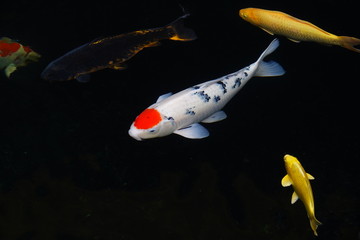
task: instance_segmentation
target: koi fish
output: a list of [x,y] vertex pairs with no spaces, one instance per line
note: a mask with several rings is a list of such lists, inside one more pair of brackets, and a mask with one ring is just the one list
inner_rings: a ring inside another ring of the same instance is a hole
[[2,37],[0,40],[0,69],[4,69],[5,75],[9,78],[12,73],[19,67],[26,66],[29,62],[34,61],[38,61],[40,55],[32,50],[30,47],[21,45],[21,44],[6,37]]
[[273,52],[279,46],[279,42],[276,38],[260,56],[256,62],[238,71],[220,78],[205,82],[186,89],[173,95],[171,93],[165,94],[159,97],[156,103],[150,106],[139,115],[132,124],[129,131],[129,135],[135,139],[139,140],[166,136],[174,133],[190,139],[200,139],[209,136],[209,131],[198,122],[211,123],[223,120],[228,116],[221,110],[239,91],[253,76],[279,76],[285,73],[284,69],[277,63],[273,61],[268,62],[262,61],[265,57]]
[[67,53],[49,64],[42,73],[41,77],[46,80],[53,81],[64,81],[74,79],[81,81],[86,81],[89,73],[108,68],[119,70],[127,68],[124,63],[146,47],[151,47],[158,46],[160,40],[167,39],[181,41],[189,41],[197,39],[194,31],[183,26],[183,19],[190,15],[186,14],[173,22],[163,27],[144,30],[140,30],[132,32],[95,40],[85,44]]
[[315,211],[313,195],[311,186],[309,180],[313,180],[315,178],[308,173],[306,173],[300,162],[299,162],[297,158],[290,155],[285,155],[284,157],[286,172],[287,170],[287,175],[282,179],[281,183],[284,188],[293,184],[294,192],[291,199],[291,204],[295,203],[300,197],[305,206],[309,220],[310,220],[310,225],[315,235],[318,236],[316,230],[318,226],[322,223],[316,219],[315,215]]
[[246,8],[240,10],[239,13],[240,17],[252,24],[262,29],[272,35],[276,34],[281,35],[295,42],[306,41],[310,41],[328,45],[337,45],[356,52],[360,53],[360,49],[353,47],[360,44],[360,39],[347,36],[338,36],[325,31],[311,23],[294,17],[279,11],[274,11],[256,8]]

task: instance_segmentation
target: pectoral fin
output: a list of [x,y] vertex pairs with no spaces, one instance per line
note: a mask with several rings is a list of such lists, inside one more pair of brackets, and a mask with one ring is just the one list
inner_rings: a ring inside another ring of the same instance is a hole
[[291,179],[287,174],[286,177],[285,175],[281,181],[281,185],[284,187],[287,187],[291,185],[292,185],[292,183]]
[[121,62],[117,63],[115,63],[111,65],[111,68],[115,70],[123,70],[127,68],[126,64],[125,64]]
[[314,180],[315,178],[311,175],[308,173],[306,173],[308,179],[310,180]]
[[176,130],[174,133],[182,136],[187,138],[194,139],[199,139],[204,138],[209,136],[209,134],[208,130],[201,125],[197,123],[193,123],[195,124],[192,124],[187,127],[180,129]]
[[294,191],[292,195],[291,202],[291,204],[293,204],[298,200],[298,196],[295,191]]
[[15,65],[15,64],[12,63],[10,64],[6,67],[4,71],[6,76],[9,78],[10,76],[17,68]]
[[272,35],[274,35],[274,33],[273,33],[268,30],[264,28],[260,28],[263,30],[268,33]]
[[298,40],[293,39],[289,38],[288,37],[289,40],[295,42],[296,43],[300,43],[300,41]]
[[162,44],[158,41],[154,41],[156,42],[152,42],[145,46],[148,47],[156,47],[161,45]]
[[210,123],[217,122],[223,120],[227,117],[226,113],[223,111],[219,111],[217,112],[216,112],[207,118],[202,121],[204,123]]
[[90,78],[90,74],[81,74],[75,77],[75,78],[78,82],[82,83],[86,83],[89,82],[91,77]]

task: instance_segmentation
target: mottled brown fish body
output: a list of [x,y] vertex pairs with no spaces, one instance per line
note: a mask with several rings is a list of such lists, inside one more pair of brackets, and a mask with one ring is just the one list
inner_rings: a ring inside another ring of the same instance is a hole
[[181,41],[188,41],[196,39],[196,34],[190,29],[184,27],[182,20],[188,15],[184,15],[173,22],[163,27],[141,30],[100,39],[85,44],[67,53],[66,54],[50,63],[42,73],[42,78],[51,81],[61,81],[70,80],[75,78],[78,79],[86,74],[107,68],[118,69],[124,69],[125,67],[124,63],[146,47],[157,46],[161,40],[167,39]]
[[307,21],[302,20],[282,12],[262,9],[256,8],[246,8],[240,10],[239,14],[243,19],[256,26],[271,34],[275,34],[284,36],[293,41],[297,42],[302,41],[306,41],[317,42],[322,44],[331,45],[337,45],[348,49],[360,53],[360,50],[353,47],[360,44],[360,39],[344,36],[338,36],[330,33]]

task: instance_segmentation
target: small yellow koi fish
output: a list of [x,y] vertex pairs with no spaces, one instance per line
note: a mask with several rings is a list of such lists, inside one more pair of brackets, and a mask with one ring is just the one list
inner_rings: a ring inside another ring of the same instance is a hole
[[294,17],[279,11],[274,11],[256,8],[246,8],[240,10],[239,13],[240,17],[252,24],[262,29],[272,35],[275,34],[284,36],[295,42],[308,41],[316,42],[328,45],[337,45],[356,52],[360,53],[360,49],[353,47],[360,44],[360,39],[346,36],[338,36],[325,31],[311,23]]
[[301,164],[296,157],[287,154],[284,156],[285,166],[287,173],[287,175],[282,179],[281,183],[284,188],[293,184],[294,192],[291,199],[291,204],[293,204],[300,198],[303,203],[304,203],[310,223],[311,227],[314,232],[315,236],[318,236],[316,230],[318,226],[322,223],[316,219],[315,215],[315,211],[313,195],[311,186],[309,181],[315,178],[307,173],[305,171]]

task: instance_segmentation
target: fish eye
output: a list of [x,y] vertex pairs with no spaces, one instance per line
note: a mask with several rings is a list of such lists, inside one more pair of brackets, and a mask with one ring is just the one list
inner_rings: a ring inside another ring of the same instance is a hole
[[147,131],[150,133],[156,133],[160,130],[157,128],[152,128]]
[[243,18],[247,18],[248,16],[244,10],[242,10],[244,9],[240,10],[240,16]]

